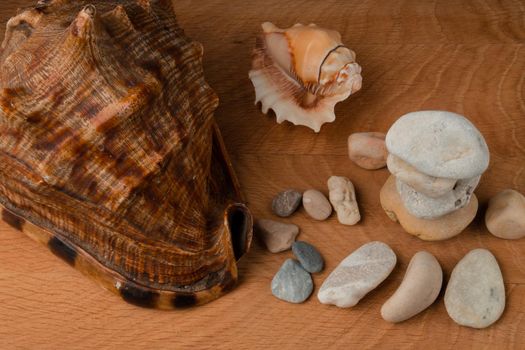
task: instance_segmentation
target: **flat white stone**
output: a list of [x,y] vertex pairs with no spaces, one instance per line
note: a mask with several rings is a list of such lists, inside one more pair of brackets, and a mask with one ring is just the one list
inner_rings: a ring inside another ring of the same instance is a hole
[[356,250],[342,261],[327,278],[322,285],[317,295],[320,302],[324,304],[332,304],[344,308],[351,307],[355,305],[369,292],[378,286],[392,271],[395,266],[397,258],[395,254],[389,246],[381,242],[376,241],[365,244]]
[[452,272],[445,294],[445,303],[446,309],[450,317],[458,324],[475,328],[485,328],[497,321],[503,313],[505,306],[505,289],[502,274],[496,259],[491,252],[485,249],[475,249],[470,252],[457,264]]
[[439,178],[427,175],[419,171],[404,161],[390,153],[387,159],[388,170],[398,179],[407,184],[418,192],[419,192],[429,197],[435,198],[440,197],[453,190],[457,182],[457,179]]
[[388,131],[386,138],[386,146],[389,152],[400,158],[425,174],[436,177],[459,179],[471,178],[482,174],[489,165],[489,152],[488,147],[482,135],[469,120],[458,114],[445,111],[419,111],[406,114],[397,120]]

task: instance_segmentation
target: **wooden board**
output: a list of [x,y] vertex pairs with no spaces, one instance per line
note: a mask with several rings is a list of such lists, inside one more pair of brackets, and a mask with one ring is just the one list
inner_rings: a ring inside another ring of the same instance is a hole
[[[282,263],[292,253],[270,254],[257,242],[240,267],[241,283],[231,294],[203,307],[183,311],[163,312],[133,307],[106,291],[51,254],[47,249],[4,224],[0,225],[0,349],[170,348],[229,349],[278,347],[282,349],[319,348],[520,348],[525,344],[525,240],[507,241],[495,238],[485,228],[483,218],[488,198],[506,187],[525,192],[525,5],[522,0],[408,1],[293,1],[203,1],[179,0],[175,5],[180,23],[190,36],[204,44],[206,75],[222,100],[216,115],[251,207],[256,217],[270,217],[271,197],[280,190],[292,187],[299,189],[317,188],[326,192],[326,181],[330,175],[347,175],[356,185],[363,220],[356,227],[341,226],[334,217],[325,222],[313,222],[301,211],[288,220],[302,227],[301,239],[309,241],[318,247],[326,259],[326,271],[313,277],[317,288],[339,261],[360,245],[375,239],[389,243],[398,255],[399,265],[385,282],[352,309],[340,309],[319,304],[315,294],[303,305],[288,304],[273,298],[269,282]],[[352,164],[347,157],[346,140],[349,133],[361,131],[385,131],[403,113],[423,109],[446,109],[468,116],[484,134],[491,152],[491,163],[476,192],[482,205],[475,221],[461,236],[442,242],[426,243],[407,234],[384,214],[379,205],[379,190],[389,174],[387,170],[365,171]],[[336,107],[338,118],[316,135],[308,129],[287,124],[277,125],[272,117],[261,114],[254,105],[254,93],[248,77],[251,49],[262,22],[268,20],[284,28],[297,22],[318,24],[339,30],[348,46],[355,50],[364,75],[363,90]],[[402,324],[392,325],[380,319],[380,307],[398,286],[413,254],[424,249],[436,255],[448,278],[455,264],[470,250],[479,247],[489,248],[496,256],[503,272],[508,302],[502,318],[489,329],[475,330],[458,326],[446,314],[442,296],[425,312]],[[17,8],[32,4],[37,0],[1,1],[0,20],[3,25]]]

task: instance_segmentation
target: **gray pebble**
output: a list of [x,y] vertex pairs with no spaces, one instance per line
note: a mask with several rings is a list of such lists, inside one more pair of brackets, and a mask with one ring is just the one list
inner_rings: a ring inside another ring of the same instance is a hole
[[292,189],[284,191],[275,196],[272,202],[272,210],[275,215],[282,217],[288,217],[294,213],[297,209],[301,203],[302,197],[302,193]]
[[316,273],[322,271],[324,265],[324,261],[321,255],[315,247],[308,243],[303,241],[297,241],[292,244],[292,251],[295,256],[301,264],[303,268],[307,271],[311,273]]
[[303,269],[299,263],[292,259],[287,259],[283,264],[273,279],[271,285],[272,294],[279,299],[292,303],[302,303],[310,296],[313,290],[313,282],[309,273]]

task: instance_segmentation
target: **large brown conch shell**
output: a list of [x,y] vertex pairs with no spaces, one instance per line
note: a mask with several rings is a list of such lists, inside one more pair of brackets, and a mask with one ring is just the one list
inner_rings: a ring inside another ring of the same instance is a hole
[[218,103],[217,97],[204,80],[201,60],[203,46],[188,39],[177,25],[171,3],[166,0],[133,0],[92,1],[53,0],[42,1],[9,20],[0,56],[0,204],[5,208],[1,215],[8,223],[47,245],[52,252],[128,301],[142,306],[166,309],[201,304],[216,298],[233,287],[238,277],[236,262],[247,250],[251,241],[251,216],[242,201],[236,179],[212,115]]

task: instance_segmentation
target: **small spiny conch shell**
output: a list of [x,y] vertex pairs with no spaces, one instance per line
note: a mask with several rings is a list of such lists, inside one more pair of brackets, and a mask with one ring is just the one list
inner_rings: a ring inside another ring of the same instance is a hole
[[0,202],[3,220],[45,245],[55,254],[127,301],[145,307],[169,309],[202,304],[218,297],[232,288],[238,279],[237,260],[249,249],[252,233],[252,218],[242,201],[238,183],[213,116],[219,100],[204,79],[202,64],[203,47],[187,37],[177,24],[170,0],[43,0],[10,20],[0,52]]
[[271,23],[267,22],[262,24],[263,34],[257,38],[256,47],[253,53],[252,69],[249,76],[255,88],[256,103],[261,102],[264,114],[271,108],[275,113],[279,124],[286,120],[296,125],[306,126],[319,133],[322,124],[335,121],[334,107],[337,103],[344,100],[362,87],[361,67],[355,61],[356,56],[354,52],[343,45],[340,34],[336,31],[324,29],[312,24],[306,26],[298,24],[288,29],[280,29]]

